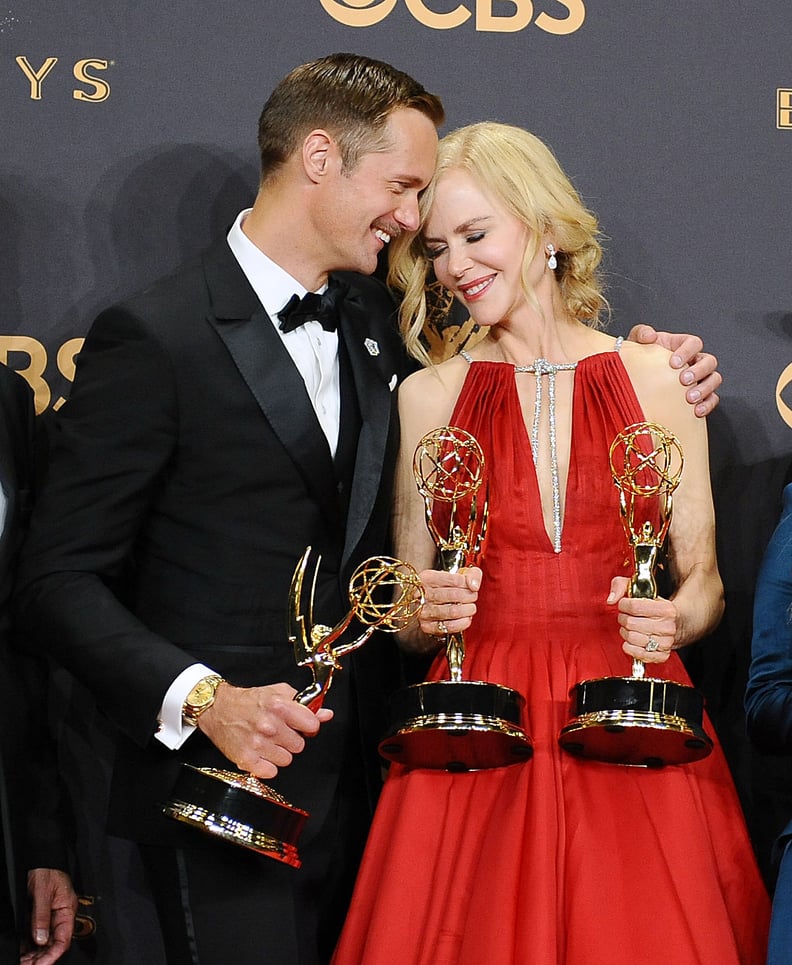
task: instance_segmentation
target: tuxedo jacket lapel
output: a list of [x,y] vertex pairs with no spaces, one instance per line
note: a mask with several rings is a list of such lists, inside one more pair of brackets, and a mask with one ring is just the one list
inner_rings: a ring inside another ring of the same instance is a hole
[[204,264],[213,310],[208,320],[223,341],[243,378],[275,434],[299,469],[308,489],[330,518],[339,515],[334,470],[329,446],[319,424],[301,377],[272,323],[224,240],[207,254]]
[[361,428],[349,506],[343,561],[347,560],[360,540],[370,520],[381,482],[386,455],[391,418],[391,388],[389,383],[395,373],[387,368],[394,361],[373,353],[367,346],[367,338],[372,350],[379,351],[379,344],[371,339],[368,315],[355,298],[353,289],[343,306],[340,327],[348,353],[355,382],[361,417]]

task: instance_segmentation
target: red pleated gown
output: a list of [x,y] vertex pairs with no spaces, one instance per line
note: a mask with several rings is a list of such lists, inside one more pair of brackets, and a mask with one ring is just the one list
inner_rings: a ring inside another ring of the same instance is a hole
[[[580,680],[631,674],[631,661],[622,651],[615,607],[604,604],[613,575],[626,574],[627,545],[608,463],[609,446],[618,433],[644,417],[617,351],[581,359],[574,376],[572,445],[560,552],[555,552],[544,525],[535,470],[515,384],[514,366],[491,362],[472,362],[451,423],[469,430],[480,442],[490,469],[490,518],[483,562],[484,579],[474,623],[466,633],[464,677],[503,684],[521,692],[527,700],[527,729],[534,743],[534,758],[524,763],[485,771],[454,773],[391,766],[333,965],[763,965],[770,904],[757,868],[734,786],[719,745],[703,762],[653,769],[580,760],[559,749],[558,734],[571,715],[569,691]],[[680,659],[673,653],[667,664],[652,666],[650,675],[690,683]],[[435,660],[429,679],[449,677],[444,653]]]

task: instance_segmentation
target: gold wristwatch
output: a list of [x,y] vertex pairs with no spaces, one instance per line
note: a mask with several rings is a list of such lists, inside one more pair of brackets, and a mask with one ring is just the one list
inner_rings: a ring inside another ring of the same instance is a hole
[[196,725],[201,715],[212,706],[215,700],[218,686],[225,681],[220,675],[215,674],[202,677],[194,686],[185,699],[182,710],[182,718],[184,723],[190,725]]

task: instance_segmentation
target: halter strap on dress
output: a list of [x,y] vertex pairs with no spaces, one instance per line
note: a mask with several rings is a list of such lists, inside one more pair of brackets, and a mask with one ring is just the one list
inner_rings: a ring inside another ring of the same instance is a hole
[[[555,392],[556,377],[559,372],[576,370],[579,362],[553,363],[544,358],[538,358],[531,364],[514,366],[515,374],[535,374],[536,383],[535,406],[530,439],[534,465],[537,466],[539,439],[539,427],[544,396],[543,385],[543,376],[547,376],[547,386],[553,520],[553,545],[555,553],[561,553],[561,505],[559,472],[557,450]],[[470,365],[476,361],[467,351],[463,350],[459,353]],[[623,343],[623,337],[618,336],[612,350],[618,353]]]

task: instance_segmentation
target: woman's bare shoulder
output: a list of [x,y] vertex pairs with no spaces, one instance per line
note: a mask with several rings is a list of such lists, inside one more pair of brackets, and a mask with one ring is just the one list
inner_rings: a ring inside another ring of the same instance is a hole
[[625,339],[622,343],[620,349],[621,356],[626,366],[634,366],[643,368],[647,370],[656,369],[665,367],[670,369],[669,362],[671,355],[669,351],[657,344],[644,344]]
[[465,378],[468,366],[462,358],[453,358],[442,363],[419,371],[408,377],[399,389],[399,411],[402,424],[403,436],[421,435],[426,431],[437,426],[447,424],[451,417]]
[[694,415],[691,408],[685,401],[685,390],[679,380],[679,371],[670,367],[671,352],[655,344],[648,345],[625,341],[621,349],[622,359],[644,413],[647,419],[673,425],[680,422],[687,423]]
[[411,374],[402,384],[399,390],[402,401],[420,398],[427,400],[435,399],[439,401],[449,396],[456,398],[467,373],[468,363],[460,357],[455,357],[436,365],[429,366]]

